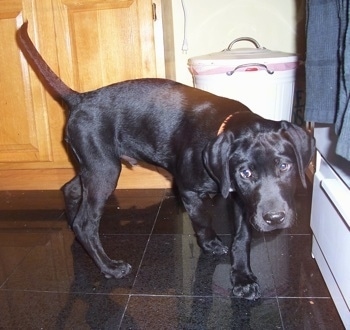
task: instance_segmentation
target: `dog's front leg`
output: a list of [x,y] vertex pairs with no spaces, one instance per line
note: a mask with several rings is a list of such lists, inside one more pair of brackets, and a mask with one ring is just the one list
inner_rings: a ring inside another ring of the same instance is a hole
[[259,285],[257,281],[257,278],[251,270],[250,261],[251,229],[247,221],[244,217],[244,214],[242,206],[235,202],[235,216],[234,220],[235,224],[235,231],[231,251],[232,263],[231,276],[231,280],[233,287],[233,295],[250,300],[258,299],[261,295]]
[[208,197],[202,197],[198,195],[198,193],[190,191],[180,191],[183,203],[192,223],[192,225],[196,235],[198,244],[202,249],[205,253],[209,253],[213,254],[220,255],[228,253],[228,247],[225,246],[215,232],[212,227],[212,207],[213,209],[212,200]]

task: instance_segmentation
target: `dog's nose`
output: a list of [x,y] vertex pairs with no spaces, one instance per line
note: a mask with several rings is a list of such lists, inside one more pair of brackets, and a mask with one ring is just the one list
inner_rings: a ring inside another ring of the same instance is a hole
[[285,212],[281,211],[279,212],[269,212],[264,215],[263,218],[267,224],[272,225],[276,225],[280,224],[284,221],[285,217]]

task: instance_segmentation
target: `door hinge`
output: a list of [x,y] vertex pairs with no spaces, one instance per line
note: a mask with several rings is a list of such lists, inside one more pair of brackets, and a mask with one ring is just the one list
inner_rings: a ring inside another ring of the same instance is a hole
[[156,4],[154,3],[152,3],[152,15],[153,21],[157,21],[157,13]]

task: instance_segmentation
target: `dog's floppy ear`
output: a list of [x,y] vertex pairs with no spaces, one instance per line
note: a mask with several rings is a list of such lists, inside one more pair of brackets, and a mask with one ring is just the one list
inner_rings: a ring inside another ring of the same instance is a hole
[[290,123],[286,121],[281,121],[281,127],[284,131],[284,135],[291,144],[293,148],[297,161],[298,169],[302,184],[306,189],[305,171],[315,153],[315,139],[307,131],[300,127],[296,125]]
[[203,151],[203,160],[205,167],[211,176],[218,184],[220,188],[221,193],[224,198],[227,198],[231,189],[231,182],[229,168],[229,157],[232,147],[233,133],[229,131],[217,135],[217,137],[209,142]]

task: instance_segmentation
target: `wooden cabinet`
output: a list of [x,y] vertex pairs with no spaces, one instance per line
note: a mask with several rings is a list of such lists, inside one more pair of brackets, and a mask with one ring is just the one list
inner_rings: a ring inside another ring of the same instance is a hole
[[[162,15],[162,1],[140,0],[1,0],[0,5],[0,40],[2,46],[0,52],[0,189],[57,189],[73,176],[74,171],[63,138],[65,114],[60,105],[51,98],[23,57],[15,41],[15,32],[24,21],[29,20],[29,33],[37,48],[54,71],[72,88],[79,91],[87,91],[119,81],[144,77],[165,77],[166,68],[164,54]],[[124,168],[119,184],[120,188],[153,188],[166,187],[170,185],[167,175],[155,167],[136,167],[132,169]]]

